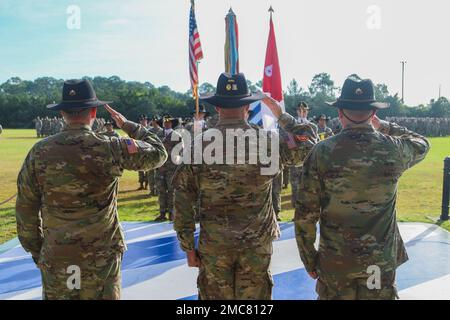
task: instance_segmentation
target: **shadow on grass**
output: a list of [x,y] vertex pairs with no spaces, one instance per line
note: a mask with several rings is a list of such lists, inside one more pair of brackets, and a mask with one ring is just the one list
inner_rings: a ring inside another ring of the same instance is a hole
[[151,200],[153,201],[145,202],[139,202],[122,205],[119,205],[119,210],[124,210],[128,211],[138,209],[148,208],[150,210],[158,206],[157,200]]
[[119,192],[117,193],[121,194],[125,194],[137,192],[142,190],[133,189],[129,189],[131,190],[119,190]]
[[125,197],[118,199],[118,203],[128,202],[132,201],[136,201],[141,200],[141,203],[149,204],[147,203],[150,202],[150,205],[158,203],[157,202],[157,198],[151,197],[150,196],[146,194],[141,194],[143,195],[136,195],[128,197]]
[[15,207],[13,206],[8,207],[0,208],[0,214],[4,213],[5,212],[11,211],[11,214],[14,215],[15,213]]
[[4,208],[0,209],[0,244],[5,242],[15,237],[16,235],[16,224],[15,211],[13,207],[11,208]]

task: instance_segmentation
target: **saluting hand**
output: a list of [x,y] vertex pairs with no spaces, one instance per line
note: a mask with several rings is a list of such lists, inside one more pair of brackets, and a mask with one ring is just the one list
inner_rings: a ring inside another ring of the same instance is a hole
[[122,127],[127,120],[122,114],[116,111],[107,104],[105,106],[106,109],[110,114],[112,118],[115,122],[118,128],[122,128]]
[[278,119],[282,115],[283,111],[281,106],[279,102],[274,99],[273,98],[266,95],[264,99],[262,100],[264,104],[268,106],[268,107],[272,112],[274,116]]

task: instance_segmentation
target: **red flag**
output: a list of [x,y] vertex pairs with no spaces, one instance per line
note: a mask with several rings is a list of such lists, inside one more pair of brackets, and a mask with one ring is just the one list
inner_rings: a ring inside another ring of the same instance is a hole
[[283,100],[282,86],[280,68],[277,50],[277,48],[274,27],[271,13],[270,22],[270,28],[266,53],[264,72],[263,83],[263,92],[267,92],[270,93],[272,98],[280,102]]

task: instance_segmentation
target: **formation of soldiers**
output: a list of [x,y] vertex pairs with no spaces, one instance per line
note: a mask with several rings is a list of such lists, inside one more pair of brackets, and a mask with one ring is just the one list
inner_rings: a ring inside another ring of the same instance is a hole
[[[42,118],[38,116],[33,122],[36,132],[36,138],[42,138],[47,137],[62,132],[66,126],[66,124],[63,118],[55,117],[51,118],[47,116]],[[102,118],[96,118],[92,126],[93,131],[98,132],[103,132],[106,130],[105,125],[106,121]]]
[[[429,137],[441,137],[450,136],[450,118],[446,118],[414,117],[386,117],[385,120],[389,122],[393,122],[412,131],[416,132],[424,136]],[[332,119],[328,122],[328,126],[332,129],[333,133],[336,134],[340,132],[342,127],[338,117]]]
[[412,131],[416,132],[422,135],[429,137],[444,137],[450,135],[450,118],[433,118],[425,117],[427,118],[404,117],[387,117],[385,121],[394,122],[401,126],[405,127]]
[[[409,259],[396,222],[395,208],[398,178],[408,169],[424,159],[430,147],[427,139],[405,127],[378,119],[376,112],[389,106],[376,101],[372,81],[352,75],[345,80],[340,97],[330,105],[339,111],[340,133],[335,135],[326,116],[317,117],[317,125],[308,119],[309,106],[303,102],[297,106],[297,119],[284,112],[279,102],[262,93],[250,94],[244,74],[222,73],[218,80],[216,93],[201,97],[202,101],[216,107],[218,115],[207,120],[204,107],[190,124],[167,115],[150,119],[142,115],[139,124],[129,121],[105,102],[99,101],[89,80],[69,80],[64,83],[62,103],[47,106],[62,113],[69,129],[36,143],[27,156],[18,177],[16,216],[19,239],[24,249],[30,253],[41,272],[44,299],[119,299],[121,290],[121,263],[126,246],[119,222],[117,203],[118,182],[124,170],[141,171],[153,174],[159,196],[160,212],[159,221],[172,220],[181,248],[185,252],[188,265],[199,269],[197,284],[200,299],[271,299],[274,284],[270,270],[273,248],[272,242],[281,235],[277,219],[280,203],[275,192],[286,184],[281,179],[289,166],[293,189],[292,204],[295,209],[295,233],[299,254],[309,276],[316,281],[316,289],[319,299],[396,299],[395,271]],[[232,164],[210,163],[178,163],[173,156],[175,128],[183,127],[195,134],[193,139],[208,147],[212,140],[203,139],[212,127],[223,135],[230,130],[257,130],[256,141],[249,140],[244,150],[233,149]],[[263,100],[278,121],[280,134],[272,133],[248,123],[250,103]],[[112,125],[105,123],[109,135],[94,132],[96,108],[104,105],[115,122],[129,137],[117,137],[111,130]],[[279,162],[274,172],[263,174],[268,165],[260,161],[253,163],[249,159],[259,159],[260,154],[252,154],[260,145],[262,134],[267,134],[266,154],[270,154],[274,144],[279,151]],[[81,285],[77,287],[68,286],[68,268],[75,265],[80,269]],[[316,249],[317,224],[320,225],[320,246]],[[200,224],[199,240],[195,241],[196,223]],[[248,155],[242,164],[236,161],[241,154]],[[374,283],[369,283],[373,276],[378,277]]]
[[[201,104],[198,114],[194,109],[192,118],[175,118],[167,114],[162,117],[155,116],[149,117],[143,114],[139,117],[139,124],[158,136],[170,156],[172,153],[172,149],[183,139],[176,130],[183,129],[188,130],[193,135],[196,128],[201,132],[210,128],[211,122],[207,118],[209,114],[206,110],[205,106]],[[149,190],[149,196],[158,196],[159,210],[159,215],[155,220],[159,222],[168,220],[173,221],[174,217],[173,207],[174,189],[172,179],[177,166],[173,161],[168,161],[162,166],[155,170],[138,172],[138,179],[139,185],[138,190]],[[180,156],[184,150],[180,149]],[[173,137],[175,134],[177,138]]]
[[51,118],[47,117],[42,118],[38,117],[37,118],[33,120],[34,125],[36,130],[36,136],[39,138],[47,137],[56,134],[60,132],[64,129],[65,125],[65,121],[61,118],[55,117]]
[[96,118],[93,123],[92,125],[92,129],[93,131],[98,133],[103,132],[105,132],[106,128],[105,129],[106,121],[104,118]]

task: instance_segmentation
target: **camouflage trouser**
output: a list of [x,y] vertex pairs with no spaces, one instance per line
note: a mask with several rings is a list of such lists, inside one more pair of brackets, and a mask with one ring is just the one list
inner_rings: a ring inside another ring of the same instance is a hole
[[200,300],[270,300],[272,295],[273,280],[269,269],[272,255],[272,243],[256,248],[242,249],[229,252],[220,252],[220,250],[213,253],[200,251],[200,265],[199,274],[197,282]]
[[290,167],[288,167],[286,166],[283,170],[283,185],[286,186],[289,184],[290,178]]
[[70,277],[74,274],[73,270],[68,270],[69,265],[55,264],[50,265],[45,263],[40,263],[43,291],[42,295],[44,300],[119,300],[121,288],[121,269],[122,253],[112,253],[104,256],[82,261],[79,266],[80,274],[80,289],[72,288],[71,290],[68,285],[72,279]]
[[281,196],[283,181],[283,176],[282,172],[279,173],[277,177],[274,178],[272,182],[272,202],[274,210],[277,215],[281,212]]
[[341,285],[334,283],[325,281],[319,278],[316,285],[316,290],[319,300],[394,300],[398,297],[395,282],[395,271],[393,272],[389,272],[382,276],[380,289],[370,289],[368,288],[366,279],[354,280],[352,282],[345,285]]
[[140,184],[143,184],[148,181],[147,176],[147,171],[138,171],[139,181]]
[[160,213],[173,212],[173,204],[174,190],[172,184],[173,170],[167,170],[165,171],[161,171],[157,172],[158,202],[159,200]]
[[296,167],[291,165],[290,170],[290,181],[292,190],[291,203],[293,208],[296,208],[296,204],[298,196],[298,190],[301,180],[302,170],[303,166]]
[[148,182],[149,189],[151,194],[156,194],[157,189],[156,178],[155,179],[156,174],[155,170],[152,170],[147,172]]

